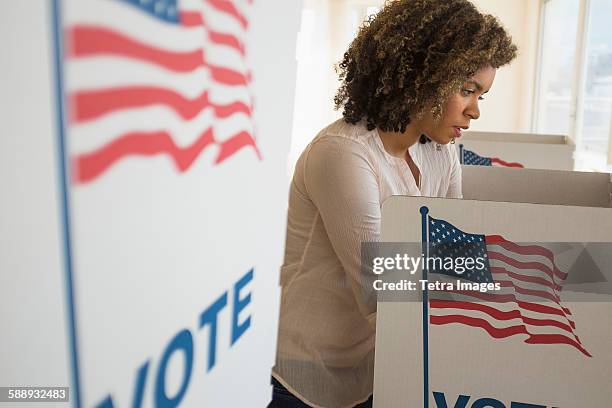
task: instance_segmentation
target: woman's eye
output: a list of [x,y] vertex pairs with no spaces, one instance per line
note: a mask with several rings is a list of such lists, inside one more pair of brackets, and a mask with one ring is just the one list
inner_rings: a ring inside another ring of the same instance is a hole
[[[461,94],[462,92],[462,95],[467,97],[468,96],[475,93],[476,91],[472,89],[462,89]],[[484,100],[484,97],[479,95],[478,100]]]

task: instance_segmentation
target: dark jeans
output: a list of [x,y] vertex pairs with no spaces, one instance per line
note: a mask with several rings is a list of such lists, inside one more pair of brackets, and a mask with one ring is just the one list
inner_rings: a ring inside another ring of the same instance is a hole
[[[305,404],[298,398],[289,392],[282,384],[272,377],[271,382],[273,386],[272,400],[267,408],[310,408],[310,406]],[[372,408],[373,398],[371,395],[368,400],[355,406],[354,408]]]

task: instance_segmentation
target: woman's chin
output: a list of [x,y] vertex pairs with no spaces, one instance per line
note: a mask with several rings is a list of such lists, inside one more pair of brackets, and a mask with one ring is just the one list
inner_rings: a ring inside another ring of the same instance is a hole
[[432,141],[438,144],[442,145],[446,145],[452,142],[453,138],[441,138],[435,137],[437,138],[432,138],[430,137]]

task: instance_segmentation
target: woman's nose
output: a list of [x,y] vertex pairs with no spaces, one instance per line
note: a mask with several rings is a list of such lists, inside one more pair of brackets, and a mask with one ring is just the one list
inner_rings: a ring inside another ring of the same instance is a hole
[[477,120],[480,116],[480,112],[478,104],[478,102],[474,102],[469,105],[465,111],[464,114],[474,120]]

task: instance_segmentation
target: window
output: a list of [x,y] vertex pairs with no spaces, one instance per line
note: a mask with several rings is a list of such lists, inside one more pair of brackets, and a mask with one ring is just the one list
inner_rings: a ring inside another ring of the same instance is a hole
[[612,171],[612,143],[610,139],[612,111],[612,22],[612,3],[608,0],[543,0],[543,10],[537,112],[534,130],[539,133],[571,135],[576,142],[575,169],[580,170]]
[[608,160],[608,147],[610,135],[610,122],[612,111],[612,27],[610,23],[612,19],[612,3],[608,0],[591,0],[590,5],[589,27],[586,48],[585,73],[581,119],[578,123],[580,127],[577,140],[577,167],[587,170],[606,170]]
[[570,134],[570,116],[572,92],[572,80],[574,73],[576,50],[577,17],[579,9],[579,0],[551,0],[545,2],[543,13],[543,28],[542,32],[539,95],[537,122],[535,132],[549,134]]

